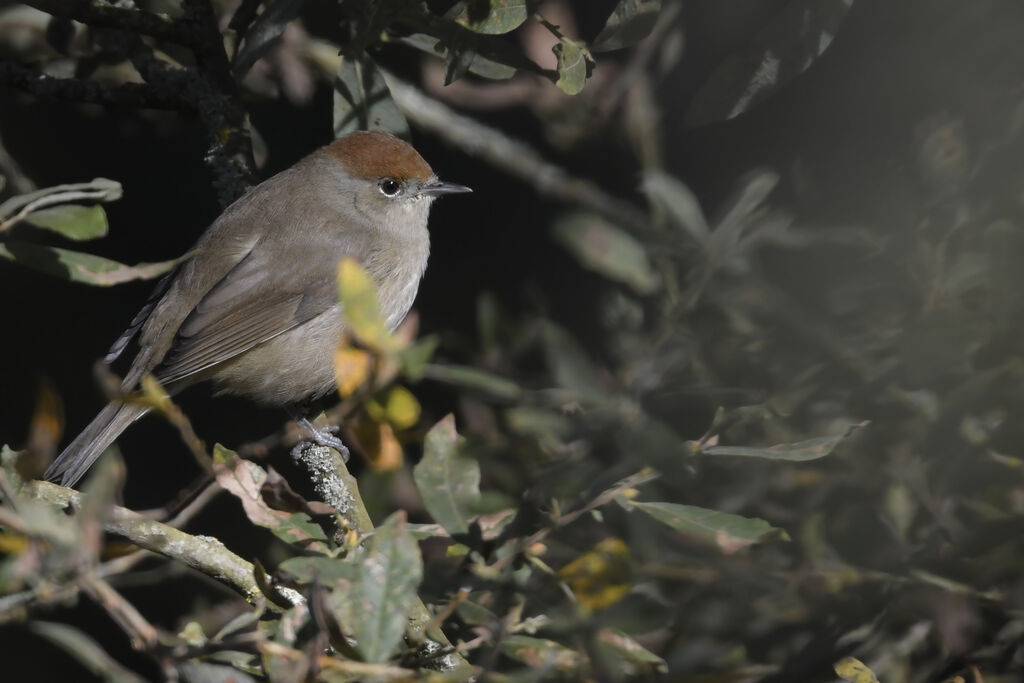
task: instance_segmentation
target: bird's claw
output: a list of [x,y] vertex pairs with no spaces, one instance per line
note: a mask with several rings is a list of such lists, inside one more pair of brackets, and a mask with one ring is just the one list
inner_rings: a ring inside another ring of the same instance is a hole
[[335,425],[322,428],[315,427],[307,418],[300,418],[295,421],[309,439],[300,442],[292,449],[291,454],[295,459],[307,448],[312,444],[336,450],[342,457],[344,462],[348,463],[350,456],[349,450],[340,438],[334,435],[341,429]]

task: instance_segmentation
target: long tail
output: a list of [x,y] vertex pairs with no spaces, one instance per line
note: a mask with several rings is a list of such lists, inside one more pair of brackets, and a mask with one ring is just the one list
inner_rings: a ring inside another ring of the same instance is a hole
[[129,425],[148,411],[148,407],[127,403],[111,403],[106,406],[93,420],[63,451],[44,474],[44,479],[53,480],[60,476],[62,486],[73,486],[86,472],[93,463]]

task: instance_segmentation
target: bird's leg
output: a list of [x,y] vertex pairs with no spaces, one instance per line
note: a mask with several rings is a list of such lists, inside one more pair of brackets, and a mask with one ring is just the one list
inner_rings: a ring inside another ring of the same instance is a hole
[[292,449],[291,454],[293,458],[298,458],[304,450],[312,444],[333,449],[338,452],[346,463],[349,461],[350,455],[348,448],[336,434],[339,429],[336,425],[322,428],[317,427],[307,418],[308,406],[286,408],[288,413],[304,433],[308,440],[301,441]]

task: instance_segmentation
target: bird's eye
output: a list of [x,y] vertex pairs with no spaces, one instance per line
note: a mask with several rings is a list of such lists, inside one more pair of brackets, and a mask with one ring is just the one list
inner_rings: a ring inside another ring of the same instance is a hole
[[387,178],[380,181],[379,186],[381,192],[386,196],[393,197],[399,194],[401,190],[401,185],[396,179]]

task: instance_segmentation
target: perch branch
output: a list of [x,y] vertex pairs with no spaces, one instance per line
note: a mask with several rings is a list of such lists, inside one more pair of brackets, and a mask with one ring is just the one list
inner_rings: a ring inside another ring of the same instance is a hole
[[[143,517],[137,513],[122,507],[114,507],[105,524],[105,530],[124,537],[140,547],[179,562],[234,588],[250,602],[254,602],[261,594],[254,577],[252,564],[237,556],[214,539],[191,535],[169,526]],[[23,495],[77,511],[83,506],[83,496],[76,491],[47,482],[36,481],[25,485]]]

